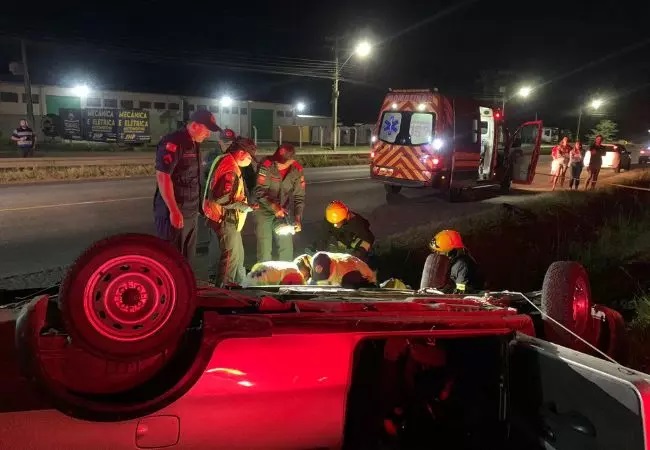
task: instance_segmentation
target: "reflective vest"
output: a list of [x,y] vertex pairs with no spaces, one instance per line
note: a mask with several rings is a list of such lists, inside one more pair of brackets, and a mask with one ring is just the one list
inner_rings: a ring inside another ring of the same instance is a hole
[[[225,211],[223,206],[212,200],[212,178],[217,175],[215,171],[224,158],[231,155],[227,154],[223,154],[216,157],[212,163],[206,179],[206,183],[203,195],[203,207],[204,215],[211,220],[218,223],[224,218]],[[246,201],[246,196],[244,182],[241,172],[237,166],[237,185],[235,188],[234,201]],[[238,232],[242,230],[248,213],[237,210],[231,210],[235,217]]]

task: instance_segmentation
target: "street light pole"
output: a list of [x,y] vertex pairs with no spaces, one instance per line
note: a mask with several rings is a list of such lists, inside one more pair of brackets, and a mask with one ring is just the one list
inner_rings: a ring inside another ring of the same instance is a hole
[[578,120],[577,125],[576,137],[576,141],[579,141],[580,139],[580,134],[581,121],[582,111],[582,107],[580,107],[579,112]]
[[337,128],[338,122],[337,118],[338,112],[339,83],[339,65],[338,42],[338,38],[335,38],[334,51],[334,60],[335,64],[334,73],[334,77],[332,89],[332,149],[336,151],[337,145]]
[[[25,40],[21,40],[21,53],[23,66],[24,80],[25,92],[27,104],[27,115],[29,123],[31,127],[35,127],[34,120],[33,104],[32,100],[31,89],[31,84],[28,67],[27,58],[26,45]],[[45,100],[41,99],[41,103]]]

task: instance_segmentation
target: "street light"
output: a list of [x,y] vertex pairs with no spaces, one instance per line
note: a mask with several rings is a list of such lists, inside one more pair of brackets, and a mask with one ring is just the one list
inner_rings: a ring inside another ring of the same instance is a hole
[[229,96],[227,95],[225,95],[221,97],[220,101],[220,105],[224,107],[228,107],[232,105],[233,101],[233,99]]
[[334,77],[332,91],[332,119],[333,123],[332,134],[332,147],[335,151],[337,147],[337,126],[339,87],[338,88],[339,83],[340,73],[343,68],[350,60],[355,55],[361,58],[367,57],[372,51],[372,46],[369,41],[365,40],[359,42],[344,62],[339,67],[339,62],[338,39],[336,39],[334,51],[335,63]]
[[78,85],[72,88],[74,95],[80,97],[87,97],[90,92],[90,88],[85,84],[81,85]]
[[[588,107],[595,109],[593,110],[598,110],[605,102],[605,100],[601,98],[596,98],[591,101],[588,105]],[[583,109],[582,105],[579,109],[578,123],[577,125],[576,140],[580,140],[580,134],[581,118],[583,113]]]
[[527,98],[532,92],[533,91],[532,87],[528,86],[524,86],[520,88],[518,92],[518,95],[523,98]]
[[304,112],[304,111],[306,107],[305,103],[301,102],[298,102],[295,107],[298,112],[300,113]]

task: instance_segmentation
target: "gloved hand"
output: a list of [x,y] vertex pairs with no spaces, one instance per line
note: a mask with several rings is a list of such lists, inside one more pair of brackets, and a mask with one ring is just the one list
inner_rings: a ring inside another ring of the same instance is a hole
[[254,211],[250,204],[239,202],[235,204],[235,209],[239,210],[238,211],[246,213]]

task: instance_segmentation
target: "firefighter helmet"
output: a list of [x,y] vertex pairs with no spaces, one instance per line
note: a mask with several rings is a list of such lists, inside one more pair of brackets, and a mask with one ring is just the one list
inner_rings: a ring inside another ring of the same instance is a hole
[[452,250],[456,249],[460,249],[464,248],[461,236],[457,231],[453,230],[443,230],[436,234],[430,242],[430,249],[436,252],[445,254]]
[[349,209],[342,201],[337,200],[330,202],[326,208],[325,215],[327,221],[332,224],[338,224],[344,221],[348,217]]

